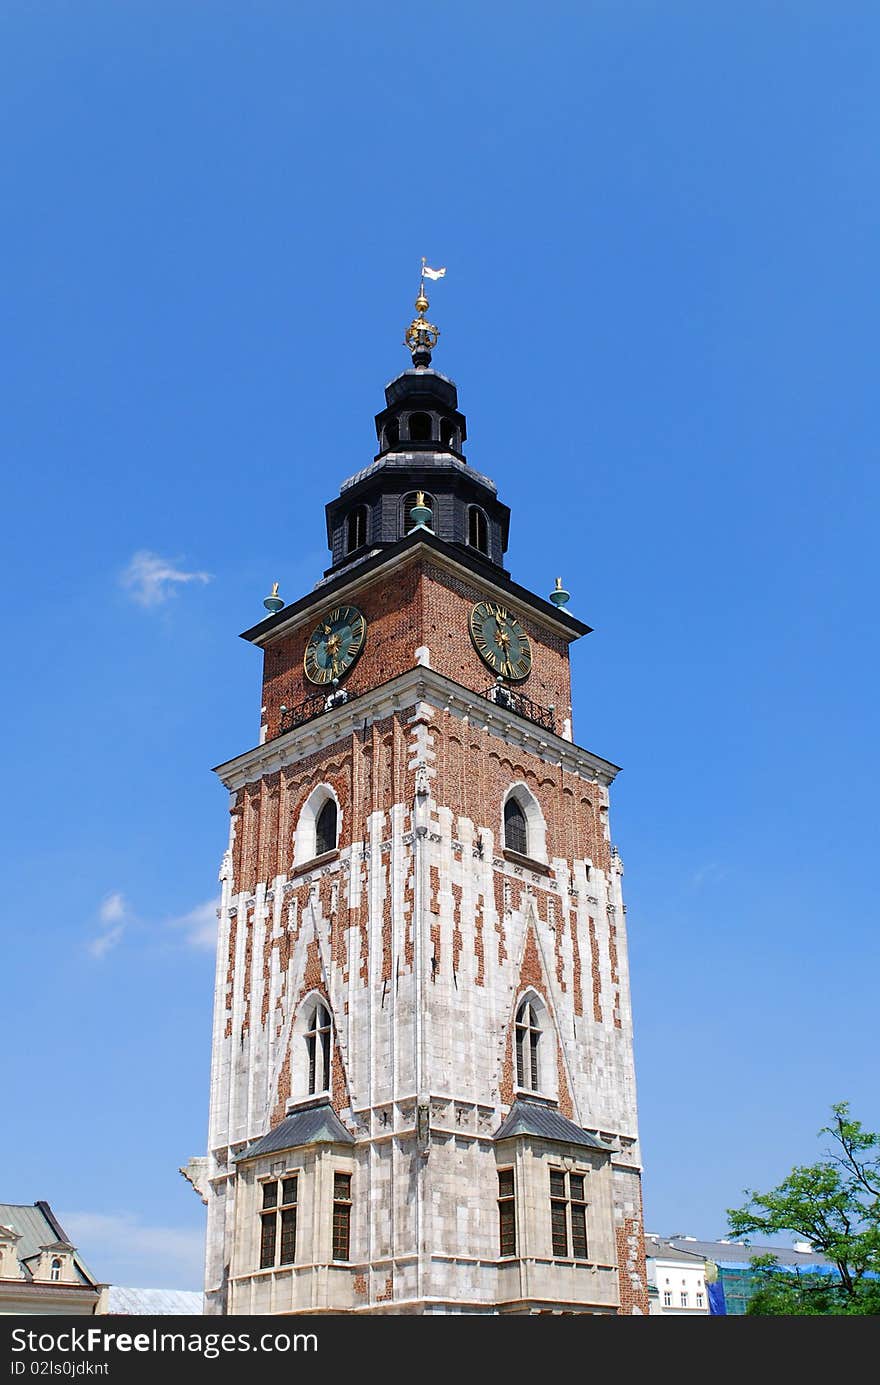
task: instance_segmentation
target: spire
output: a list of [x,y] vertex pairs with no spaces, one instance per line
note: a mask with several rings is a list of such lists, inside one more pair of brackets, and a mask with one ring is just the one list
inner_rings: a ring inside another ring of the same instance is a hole
[[425,293],[425,278],[438,279],[445,276],[446,268],[434,269],[426,265],[426,256],[421,259],[421,271],[419,292],[414,304],[418,315],[410,324],[405,333],[405,344],[412,352],[413,364],[416,368],[427,368],[431,361],[431,354],[437,343],[440,333],[438,328],[425,319],[425,313],[430,305]]

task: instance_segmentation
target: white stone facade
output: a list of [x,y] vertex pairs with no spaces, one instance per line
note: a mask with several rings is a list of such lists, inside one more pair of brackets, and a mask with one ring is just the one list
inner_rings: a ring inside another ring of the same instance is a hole
[[[200,1185],[208,1198],[207,1312],[647,1312],[622,866],[607,842],[607,790],[615,767],[472,696],[432,669],[425,651],[408,674],[220,767],[238,814],[224,861],[216,978],[208,1169]],[[501,804],[494,782],[524,783],[547,822],[560,810],[563,773],[587,794],[604,826],[604,860],[547,855],[534,835],[534,856],[520,860],[503,851]],[[597,1148],[569,1145],[533,1133],[494,1139],[517,1095],[514,1015],[527,994],[539,1000],[541,1077],[536,1095],[595,1137]],[[262,1184],[297,1177],[296,1248],[292,1263],[261,1267]],[[341,1119],[347,1137],[246,1157],[251,1143],[324,1096]],[[292,849],[314,826],[298,822],[304,778],[314,787],[326,782],[339,804],[341,847],[309,865]],[[551,1237],[550,1170],[584,1179],[586,1254],[560,1253]],[[332,1018],[332,1059],[327,1090],[310,1092],[305,1015],[317,996],[325,999]],[[272,832],[290,843],[288,868],[245,888],[235,874],[236,851],[256,857]],[[333,1258],[334,1174],[351,1174],[351,1226],[348,1258]],[[465,817],[448,805],[460,800],[452,743],[464,745],[465,774],[486,776],[479,815]],[[498,1169],[514,1169],[515,1254],[500,1254]],[[348,826],[366,823],[365,837],[352,841]]]

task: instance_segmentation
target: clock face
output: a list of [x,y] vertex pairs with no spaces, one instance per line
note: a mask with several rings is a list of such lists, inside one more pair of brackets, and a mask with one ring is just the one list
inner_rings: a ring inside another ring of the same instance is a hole
[[512,681],[519,681],[527,677],[531,669],[532,656],[530,642],[518,620],[510,613],[504,605],[493,601],[482,601],[475,605],[470,615],[469,626],[472,639],[479,655],[496,674]]
[[332,609],[322,618],[309,638],[304,654],[304,670],[310,681],[319,684],[326,684],[345,675],[354,664],[364,645],[366,633],[366,619],[355,606],[344,605]]

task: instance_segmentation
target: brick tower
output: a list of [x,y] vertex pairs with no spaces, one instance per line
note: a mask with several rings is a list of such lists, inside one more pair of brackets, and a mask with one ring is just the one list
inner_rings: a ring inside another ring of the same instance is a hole
[[503,565],[510,515],[491,482],[463,457],[466,426],[453,382],[430,367],[436,338],[422,284],[408,338],[413,364],[389,384],[376,423],[379,453],[325,508],[332,563],[313,590],[291,604],[267,597],[268,616],[243,635],[264,653],[260,743],[216,770],[230,794],[231,831],[223,866],[214,1016],[209,1149],[201,1185],[209,1205],[206,1287],[208,1312],[638,1313],[647,1311],[631,1017],[620,859],[609,841],[608,792],[617,767],[574,743],[568,645],[590,629],[567,612],[560,583],[549,601],[515,584]]

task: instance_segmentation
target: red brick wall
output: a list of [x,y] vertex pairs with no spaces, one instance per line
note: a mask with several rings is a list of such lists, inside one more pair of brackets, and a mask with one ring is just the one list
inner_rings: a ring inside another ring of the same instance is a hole
[[[477,579],[465,580],[447,572],[425,557],[416,557],[395,571],[393,580],[383,577],[351,598],[367,619],[366,641],[362,654],[343,683],[354,694],[391,679],[415,665],[415,648],[429,646],[432,666],[470,690],[484,692],[494,681],[494,675],[477,654],[470,637],[468,623],[473,605],[487,595]],[[307,680],[302,664],[306,645],[318,621],[317,613],[292,634],[279,637],[264,653],[263,699],[268,739],[279,733],[281,705],[294,706],[325,690]],[[513,602],[510,609],[520,620],[531,641],[533,658],[531,675],[515,687],[542,706],[555,705],[559,730],[571,712],[570,670],[567,641],[541,628],[525,608]],[[332,596],[327,605],[339,603]]]

